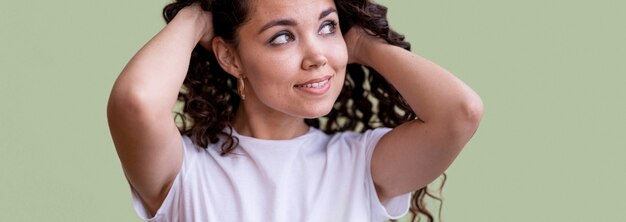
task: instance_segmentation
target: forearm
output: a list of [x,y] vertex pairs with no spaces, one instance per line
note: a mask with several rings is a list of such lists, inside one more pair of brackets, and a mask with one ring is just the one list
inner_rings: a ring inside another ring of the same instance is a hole
[[454,121],[478,121],[482,114],[482,103],[479,96],[469,87],[449,72],[436,64],[401,48],[379,41],[371,40],[361,51],[364,55],[363,63],[375,69],[396,88],[421,120],[426,123],[433,123],[449,124]]
[[122,71],[113,88],[110,99],[114,102],[133,103],[132,106],[145,106],[140,108],[166,113],[170,113],[176,101],[179,90],[186,75],[192,50],[198,42],[204,31],[205,22],[200,14],[188,13],[181,12],[170,23],[146,44],[143,48],[139,50]]

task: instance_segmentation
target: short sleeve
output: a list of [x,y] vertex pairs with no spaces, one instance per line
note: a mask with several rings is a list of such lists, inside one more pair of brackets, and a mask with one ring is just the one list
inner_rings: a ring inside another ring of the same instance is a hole
[[168,221],[167,218],[171,218],[176,215],[168,215],[172,212],[177,212],[171,209],[181,197],[182,193],[182,182],[193,156],[195,146],[187,136],[183,136],[183,162],[181,168],[174,181],[167,195],[159,209],[157,211],[155,215],[150,215],[149,211],[134,188],[131,186],[132,199],[134,208],[139,218],[145,221]]
[[383,203],[379,199],[375,187],[371,172],[371,161],[374,149],[382,137],[392,129],[387,128],[380,128],[365,132],[363,139],[364,139],[366,150],[366,181],[365,179],[366,189],[369,195],[370,203],[370,209],[372,213],[372,218],[375,221],[382,221],[390,219],[398,219],[404,216],[409,211],[410,204],[411,192],[394,197],[393,197]]

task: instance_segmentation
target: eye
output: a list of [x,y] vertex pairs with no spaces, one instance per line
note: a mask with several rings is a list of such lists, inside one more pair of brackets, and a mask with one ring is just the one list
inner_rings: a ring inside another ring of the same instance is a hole
[[326,35],[335,33],[336,32],[337,24],[335,21],[326,21],[322,26],[318,34],[322,35]]
[[294,40],[294,36],[291,33],[287,32],[282,32],[270,39],[270,44],[274,45],[278,45],[285,44],[289,42]]

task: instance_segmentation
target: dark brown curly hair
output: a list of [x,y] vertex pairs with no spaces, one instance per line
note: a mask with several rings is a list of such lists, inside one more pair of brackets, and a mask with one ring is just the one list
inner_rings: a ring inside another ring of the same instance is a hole
[[[218,63],[213,53],[198,45],[192,52],[189,69],[178,97],[179,101],[183,103],[182,112],[177,112],[176,116],[181,134],[189,136],[195,144],[204,147],[218,142],[221,138],[225,140],[222,146],[222,155],[226,155],[236,148],[238,139],[232,135],[232,130],[224,131],[225,128],[233,129],[231,123],[238,107],[240,100],[236,87],[237,79],[224,71]],[[362,132],[366,130],[381,127],[395,127],[401,124],[418,118],[396,89],[389,83],[374,69],[358,64],[348,64],[343,88],[330,113],[326,116],[315,119],[304,119],[307,125],[317,128],[329,134],[345,131],[355,131]],[[387,8],[367,0],[334,0],[337,8],[341,30],[344,35],[353,26],[363,27],[369,34],[385,40],[390,44],[409,50],[411,45],[404,40],[404,36],[391,29],[386,16]],[[213,15],[214,34],[233,44],[238,46],[237,29],[247,21],[251,2],[243,0],[178,0],[165,6],[162,17],[169,23],[180,9],[195,3],[199,4],[203,9],[211,11]],[[442,198],[430,192],[427,186],[414,192],[411,201],[412,221],[419,221],[422,215],[429,221],[434,221],[434,216],[426,207],[426,195],[439,202],[439,218],[440,218]],[[440,194],[446,180],[446,175],[442,174],[443,180],[439,189]]]

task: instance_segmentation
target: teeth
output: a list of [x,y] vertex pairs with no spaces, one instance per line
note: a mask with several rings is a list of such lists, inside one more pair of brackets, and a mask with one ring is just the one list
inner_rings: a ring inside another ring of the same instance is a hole
[[321,88],[327,84],[329,80],[328,79],[320,82],[308,84],[303,85],[299,85],[296,87],[313,88]]

